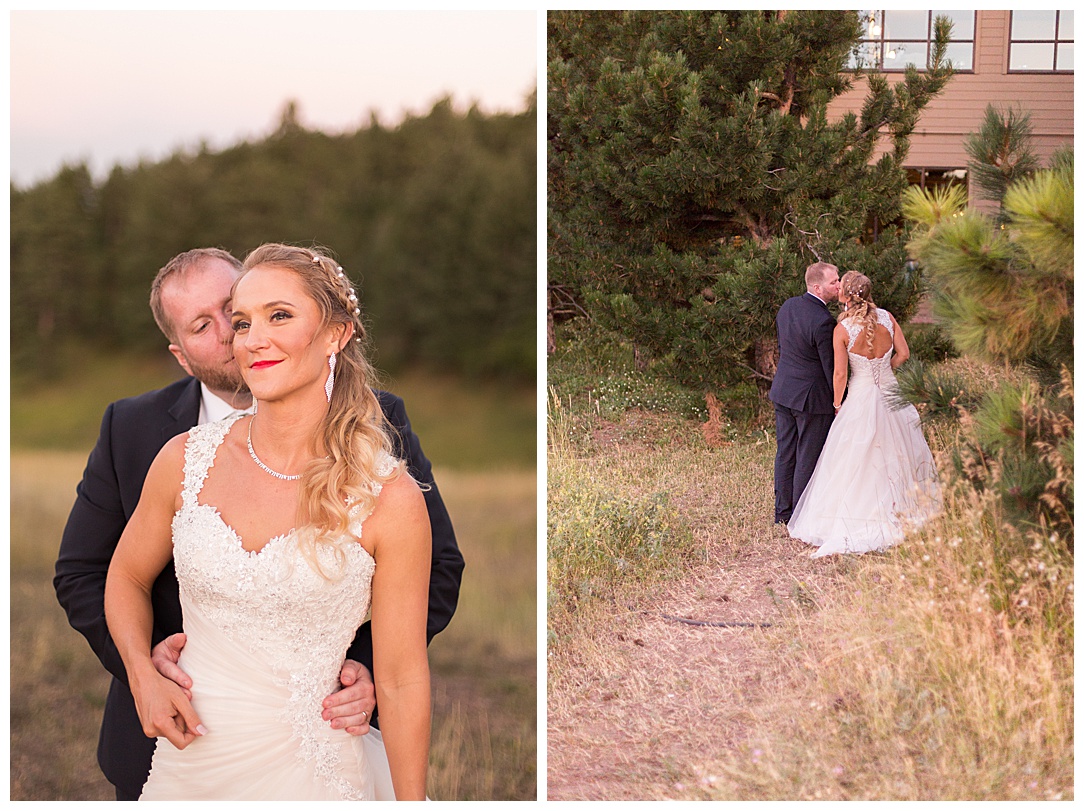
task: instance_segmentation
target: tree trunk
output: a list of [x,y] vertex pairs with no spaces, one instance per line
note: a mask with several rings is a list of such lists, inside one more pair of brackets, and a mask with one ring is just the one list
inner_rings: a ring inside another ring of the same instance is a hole
[[763,397],[767,397],[779,360],[779,348],[775,336],[769,337],[760,337],[755,340],[753,348],[754,362],[754,368],[758,374],[756,378],[758,388]]
[[551,306],[547,306],[547,354],[552,355],[555,350],[555,337],[553,311]]

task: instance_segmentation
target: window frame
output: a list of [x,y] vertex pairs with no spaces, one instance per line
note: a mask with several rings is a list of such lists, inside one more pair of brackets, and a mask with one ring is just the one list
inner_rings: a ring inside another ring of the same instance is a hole
[[[1006,54],[1006,73],[1016,75],[1074,75],[1075,71],[1056,68],[1057,62],[1059,45],[1066,44],[1075,45],[1075,39],[1059,38],[1061,26],[1061,16],[1062,10],[1055,9],[1055,18],[1054,37],[1050,39],[1013,39],[1013,16],[1016,12],[1011,10],[1008,31],[1008,46]],[[1012,53],[1014,44],[1053,44],[1052,66],[1048,69],[1042,69],[1030,68],[1026,69],[1012,68]],[[1075,11],[1069,8],[1070,12]]]
[[[926,47],[926,57],[924,66],[913,65],[920,72],[928,72],[934,37],[934,22],[937,15],[944,12],[937,10],[925,10],[927,15],[927,36],[925,40],[896,38],[885,39],[885,11],[902,11],[906,9],[892,9],[890,10],[872,10],[874,15],[881,14],[881,29],[879,38],[875,39],[864,36],[859,39],[860,44],[874,43],[878,45],[877,63],[870,66],[847,65],[847,70],[856,72],[860,70],[873,71],[882,73],[901,74],[907,70],[907,64],[900,67],[884,67],[884,50],[887,43],[924,43]],[[948,44],[971,44],[971,65],[967,68],[956,68],[955,73],[974,73],[977,41],[977,10],[962,10],[972,13],[972,29],[970,38],[950,39]],[[860,22],[864,30],[868,19],[860,16]]]

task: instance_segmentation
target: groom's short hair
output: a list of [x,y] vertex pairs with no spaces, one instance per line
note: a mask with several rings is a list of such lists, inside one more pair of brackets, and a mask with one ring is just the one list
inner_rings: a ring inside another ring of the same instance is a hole
[[830,263],[819,261],[808,266],[805,275],[805,282],[808,289],[815,285],[823,285],[829,272],[834,271],[838,272],[838,268]]
[[239,273],[242,269],[242,263],[227,251],[217,248],[197,248],[179,254],[171,259],[160,269],[152,282],[149,301],[153,316],[161,331],[172,344],[176,339],[176,332],[164,309],[161,290],[164,282],[169,278],[175,276],[184,276],[188,271],[207,259],[217,259],[227,262]]

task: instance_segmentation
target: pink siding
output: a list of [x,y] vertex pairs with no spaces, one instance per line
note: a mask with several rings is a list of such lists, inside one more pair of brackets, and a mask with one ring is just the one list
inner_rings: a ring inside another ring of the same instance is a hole
[[[966,137],[980,128],[987,104],[1003,107],[1016,106],[1030,113],[1036,149],[1044,163],[1057,147],[1073,141],[1073,74],[1008,74],[1007,69],[1009,11],[978,11],[976,23],[976,46],[973,73],[960,73],[953,77],[944,91],[924,109],[912,138],[906,163],[907,167],[962,168],[968,163],[964,145]],[[833,102],[829,109],[829,119],[833,121],[847,112],[860,113],[866,90],[864,82],[857,82],[852,90]],[[899,81],[900,75],[890,74],[889,81]],[[890,144],[883,144],[882,149],[890,149]]]

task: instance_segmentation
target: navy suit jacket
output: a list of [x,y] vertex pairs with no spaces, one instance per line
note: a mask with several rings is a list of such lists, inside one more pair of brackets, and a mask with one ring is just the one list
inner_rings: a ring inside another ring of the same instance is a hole
[[770,391],[771,402],[799,411],[817,414],[833,414],[833,382],[834,354],[832,337],[836,322],[824,302],[811,294],[807,293],[784,301],[776,317],[777,332],[780,350],[779,361]]
[[[104,611],[104,590],[109,563],[125,526],[137,504],[149,466],[166,441],[194,427],[198,420],[201,392],[199,382],[191,376],[161,389],[112,403],[105,411],[97,443],[90,456],[63,534],[55,569],[54,588],[71,625],[83,635],[113,678],[106,701],[98,749],[98,762],[109,781],[129,795],[138,795],[149,771],[155,740],[144,736],[135,708],[123,662],[108,631]],[[376,391],[381,407],[398,434],[394,452],[407,462],[410,473],[421,484],[430,485],[423,493],[431,521],[433,566],[430,581],[427,640],[445,628],[455,611],[464,563],[446,510],[433,479],[431,466],[411,428],[402,399],[389,393]],[[153,625],[152,645],[183,628],[175,569],[171,562],[152,586]],[[363,625],[346,655],[373,670],[371,627]]]

